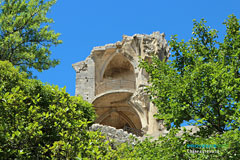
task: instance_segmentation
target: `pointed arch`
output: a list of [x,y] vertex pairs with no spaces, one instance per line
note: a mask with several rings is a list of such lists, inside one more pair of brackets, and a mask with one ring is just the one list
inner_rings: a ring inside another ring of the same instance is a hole
[[[111,109],[107,112],[106,112],[98,118],[97,118],[95,122],[101,124],[102,124],[102,122],[110,117],[112,113],[116,113],[119,114],[119,118],[120,117],[132,128],[138,129],[137,128],[130,118],[123,112],[121,111],[117,111],[113,109]],[[111,127],[115,127],[117,126],[113,126]]]
[[105,63],[104,63],[100,72],[100,81],[102,82],[104,77],[104,73],[106,72],[107,67],[109,67],[109,64],[115,60],[113,59],[117,59],[117,57],[122,56],[122,58],[124,58],[130,65],[131,63],[131,67],[134,74],[135,74],[135,70],[134,66],[136,66],[136,64],[132,56],[125,52],[126,53],[120,54],[122,53],[113,54],[110,56],[108,58]]

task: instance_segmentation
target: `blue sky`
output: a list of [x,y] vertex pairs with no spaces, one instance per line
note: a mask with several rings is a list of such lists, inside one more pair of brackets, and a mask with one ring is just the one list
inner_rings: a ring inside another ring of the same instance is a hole
[[64,43],[52,49],[52,58],[60,59],[61,63],[56,67],[40,73],[35,73],[41,81],[56,85],[60,87],[66,86],[67,92],[74,96],[75,92],[75,72],[71,64],[84,60],[89,55],[93,47],[100,46],[110,43],[114,43],[122,40],[122,35],[133,35],[137,33],[144,34],[150,34],[155,31],[165,32],[167,40],[169,40],[171,35],[177,34],[179,39],[183,39],[188,40],[191,36],[193,23],[192,22],[193,19],[199,20],[204,17],[207,21],[207,25],[218,30],[222,36],[225,32],[225,26],[222,24],[229,14],[234,14],[240,19],[240,0],[203,0],[199,1],[187,0],[131,0],[123,0],[119,1],[109,0],[73,0],[69,1],[65,0],[58,0],[58,2],[52,7],[48,17],[53,18],[55,23],[50,26],[57,32],[62,33],[60,38]]

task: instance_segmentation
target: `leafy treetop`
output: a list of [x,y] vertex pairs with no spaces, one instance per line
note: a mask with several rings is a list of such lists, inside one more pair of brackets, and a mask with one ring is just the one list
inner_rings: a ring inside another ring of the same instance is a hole
[[56,3],[56,0],[52,0],[45,2],[42,0],[0,0],[0,10],[0,60],[8,60],[14,65],[20,66],[22,71],[27,71],[31,73],[30,69],[33,68],[40,72],[46,70],[59,64],[59,60],[52,59],[51,61],[50,57],[51,53],[50,48],[53,45],[57,45],[63,42],[57,38],[61,34],[53,32],[55,30],[51,30],[49,24],[54,22],[52,19],[45,17],[52,5]]
[[239,129],[240,123],[239,117],[240,115],[240,59],[240,26],[239,21],[234,15],[230,15],[224,23],[226,26],[226,34],[223,42],[217,41],[218,35],[216,30],[205,25],[206,21],[202,19],[200,22],[194,20],[193,37],[187,42],[182,41],[178,42],[176,36],[172,36],[170,43],[171,49],[176,54],[172,54],[173,60],[166,63],[161,61],[154,56],[152,64],[143,61],[140,66],[144,68],[149,73],[151,85],[147,89],[150,95],[151,100],[158,108],[157,118],[164,119],[169,128],[174,126],[178,127],[185,121],[194,120],[196,125],[200,125],[201,133],[204,135],[212,135],[212,133],[222,133],[227,130]]

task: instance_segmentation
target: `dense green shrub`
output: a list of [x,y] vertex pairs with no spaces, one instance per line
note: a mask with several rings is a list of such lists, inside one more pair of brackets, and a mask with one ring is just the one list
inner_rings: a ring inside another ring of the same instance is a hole
[[[216,135],[208,138],[197,137],[194,135],[190,135],[189,132],[184,132],[182,136],[176,136],[178,129],[172,129],[168,135],[164,136],[160,136],[158,140],[146,139],[143,141],[138,143],[134,146],[126,144],[122,144],[122,145],[118,150],[118,159],[145,160],[176,160],[203,159],[213,159],[240,160],[240,144],[239,140],[240,138],[240,134],[238,130],[234,130],[228,131],[220,135]],[[192,148],[191,145],[199,145]],[[201,153],[195,153],[197,152],[203,152]]]
[[76,157],[97,157],[111,154],[107,151],[112,149],[107,144],[104,139],[99,133],[86,131],[88,126],[95,118],[95,114],[92,105],[85,101],[83,101],[81,97],[70,96],[64,89],[60,89],[56,86],[52,86],[33,79],[27,79],[27,73],[19,73],[19,70],[13,67],[11,63],[4,61],[0,61],[0,143],[0,157],[6,159],[52,159],[56,158],[65,159]]

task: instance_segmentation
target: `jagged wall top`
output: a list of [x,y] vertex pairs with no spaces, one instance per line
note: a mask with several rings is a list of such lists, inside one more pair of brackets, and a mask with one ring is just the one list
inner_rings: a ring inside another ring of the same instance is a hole
[[[103,46],[100,46],[94,47],[90,55],[90,57],[94,57],[96,54],[106,52],[114,52],[117,50],[124,52],[125,50],[129,50],[129,46],[130,47],[132,48],[134,52],[128,52],[131,53],[137,53],[137,56],[142,56],[143,58],[146,56],[150,56],[151,54],[155,54],[159,56],[160,60],[161,59],[165,58],[163,56],[169,57],[169,48],[167,44],[164,33],[157,32],[153,32],[153,33],[149,35],[145,34],[136,34],[132,36],[123,35],[122,41],[121,42],[119,41],[115,43],[107,44]],[[164,52],[164,54],[160,53]]]
[[[165,34],[163,33],[157,32],[153,32],[153,33],[149,35],[145,34],[135,34],[132,36],[123,35],[122,40],[115,43],[105,44],[107,45],[102,46],[98,46],[93,48],[90,55],[88,56],[86,60],[91,59],[99,59],[99,56],[101,56],[104,54],[118,53],[122,52],[122,53],[126,52],[134,57],[139,57],[140,55],[143,59],[146,57],[151,57],[152,53],[153,54],[157,55],[161,60],[163,60],[165,56],[167,60],[168,59],[170,55],[169,51],[169,47],[165,38]],[[78,72],[79,68],[83,68],[84,70],[84,66],[83,62],[79,62],[72,65],[74,69]]]

